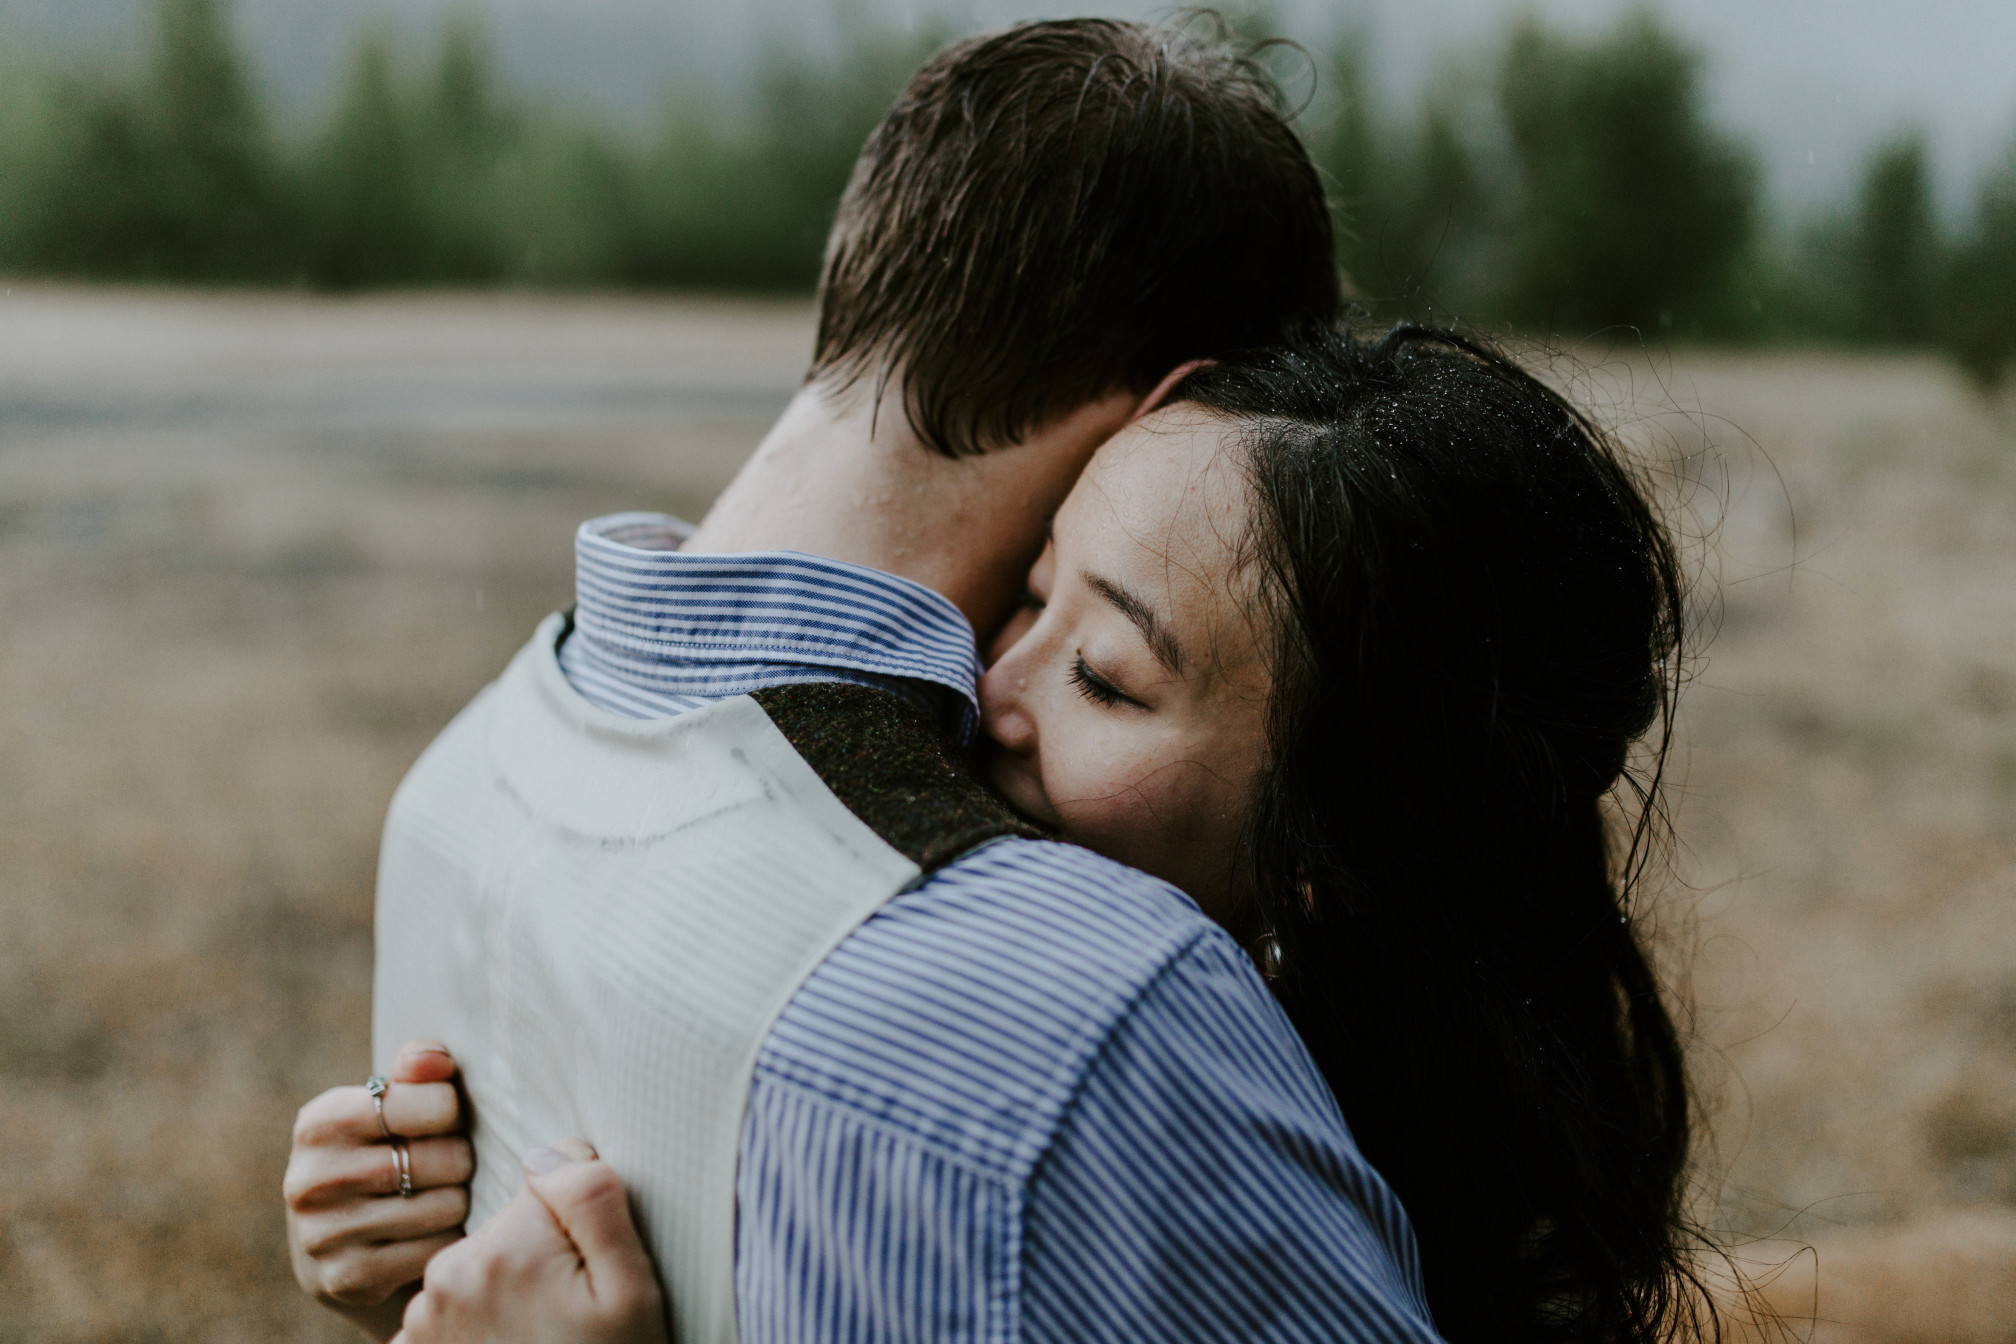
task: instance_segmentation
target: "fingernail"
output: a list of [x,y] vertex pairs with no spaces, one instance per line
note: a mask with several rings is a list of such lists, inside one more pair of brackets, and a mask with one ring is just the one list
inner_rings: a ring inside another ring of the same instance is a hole
[[550,1172],[567,1161],[564,1154],[551,1147],[541,1146],[528,1151],[523,1157],[522,1164],[526,1171],[535,1175],[542,1175]]

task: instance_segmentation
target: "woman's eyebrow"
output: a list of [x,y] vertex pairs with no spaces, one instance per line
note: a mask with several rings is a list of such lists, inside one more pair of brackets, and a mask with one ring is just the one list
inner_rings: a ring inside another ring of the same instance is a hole
[[1173,675],[1181,676],[1182,650],[1179,643],[1151,605],[1119,583],[1088,572],[1083,575],[1084,581],[1136,626],[1158,661]]

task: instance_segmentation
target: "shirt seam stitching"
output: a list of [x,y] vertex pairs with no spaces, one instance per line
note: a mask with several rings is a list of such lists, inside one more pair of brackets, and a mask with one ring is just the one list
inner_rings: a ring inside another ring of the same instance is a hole
[[1110,1051],[1116,1038],[1137,1014],[1143,1001],[1174,972],[1208,935],[1209,929],[1199,927],[1189,931],[1172,947],[1155,973],[1145,979],[1111,1023],[1082,1067],[1066,1101],[1059,1109],[1048,1139],[1030,1163],[1022,1181],[1026,1189],[1033,1189],[1038,1174],[1060,1135],[1078,1108],[1088,1083]]
[[1004,1194],[1012,1196],[1019,1182],[1012,1153],[1006,1163],[995,1165],[981,1159],[949,1149],[937,1140],[883,1117],[864,1112],[848,1101],[821,1090],[812,1083],[792,1076],[774,1066],[759,1065],[753,1084],[786,1090],[882,1137],[918,1150],[959,1169],[975,1178],[1002,1186]]

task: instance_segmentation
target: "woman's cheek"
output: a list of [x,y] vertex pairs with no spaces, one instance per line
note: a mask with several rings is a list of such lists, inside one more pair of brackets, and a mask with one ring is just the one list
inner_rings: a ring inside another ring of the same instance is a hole
[[1132,866],[1148,868],[1167,840],[1153,795],[1154,767],[1126,751],[1127,744],[1112,735],[1089,731],[1072,738],[1069,750],[1052,754],[1059,768],[1046,772],[1046,792],[1067,838]]

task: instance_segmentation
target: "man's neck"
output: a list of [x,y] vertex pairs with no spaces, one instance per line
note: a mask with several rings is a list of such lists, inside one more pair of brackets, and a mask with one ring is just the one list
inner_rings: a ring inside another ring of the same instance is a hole
[[934,451],[917,439],[893,390],[877,412],[864,388],[835,397],[815,382],[802,389],[681,550],[707,554],[790,549],[867,566],[919,582],[947,597],[964,612],[982,641],[1009,615],[1042,544],[1045,526],[1097,446],[1126,423],[1140,398],[1119,392],[1068,413],[1034,430],[1018,445],[954,460]]

